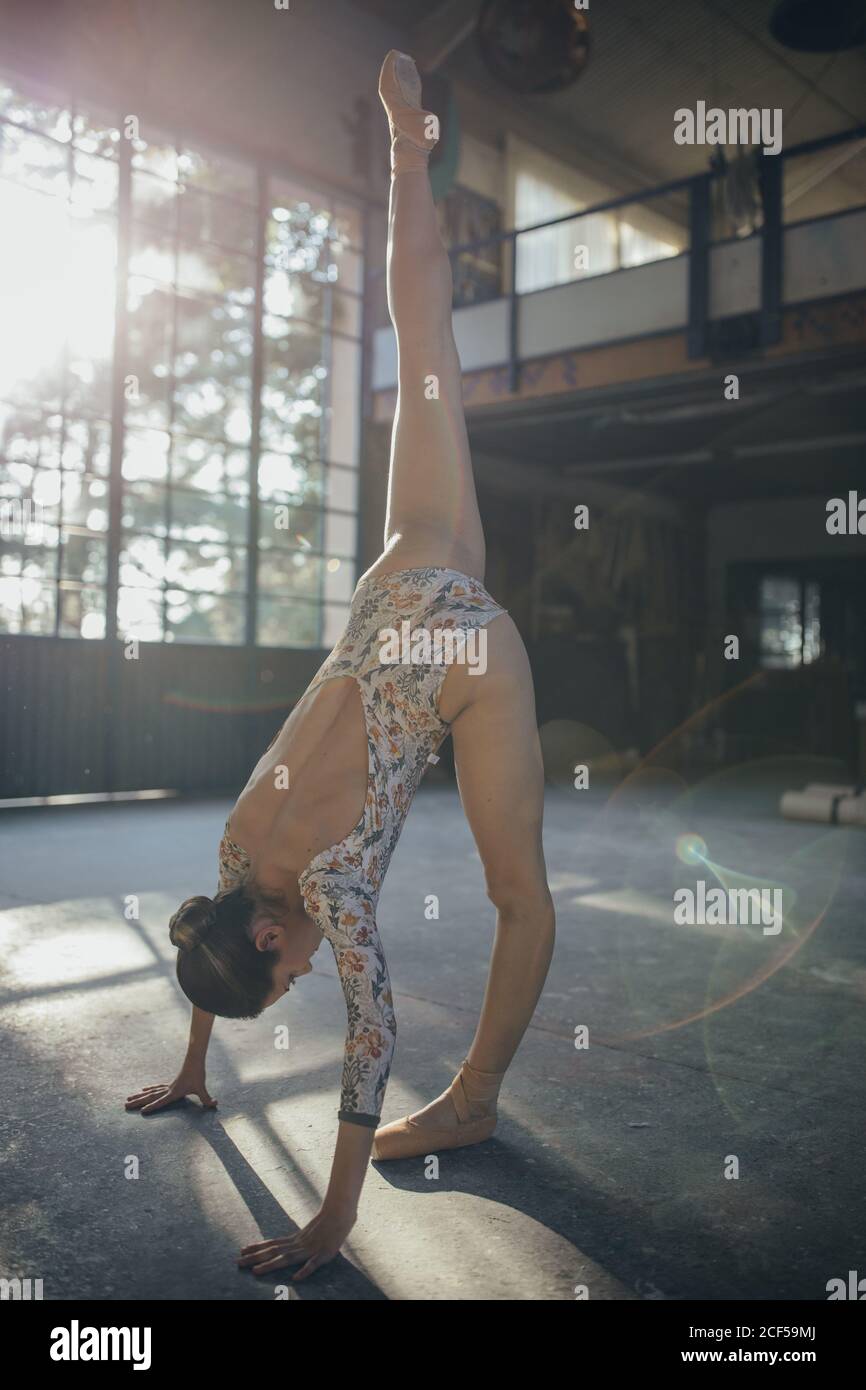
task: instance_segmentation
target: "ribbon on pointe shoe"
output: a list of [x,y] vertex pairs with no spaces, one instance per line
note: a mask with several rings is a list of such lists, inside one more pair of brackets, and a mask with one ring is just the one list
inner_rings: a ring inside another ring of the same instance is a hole
[[388,118],[391,137],[391,175],[414,170],[426,170],[429,157],[438,140],[438,119],[421,108],[421,80],[411,56],[391,49],[383,62],[379,80],[379,93]]
[[452,1086],[452,1099],[459,1118],[462,1123],[495,1115],[497,1098],[505,1073],[485,1072],[471,1066],[465,1059]]

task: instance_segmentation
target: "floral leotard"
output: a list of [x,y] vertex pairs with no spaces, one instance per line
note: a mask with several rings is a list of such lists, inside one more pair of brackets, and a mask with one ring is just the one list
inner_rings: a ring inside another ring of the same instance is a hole
[[[376,909],[381,885],[408,811],[427,766],[450,727],[438,714],[439,693],[449,664],[449,639],[457,651],[470,634],[505,612],[478,581],[454,570],[439,567],[402,570],[361,580],[354,593],[346,629],[304,694],[328,680],[351,675],[359,685],[367,730],[368,778],[364,810],[358,823],[342,841],[315,856],[298,877],[306,911],[332,945],[349,1017],[338,1118],[371,1127],[378,1125],[395,1045],[396,1023],[388,971],[376,923]],[[249,871],[249,857],[229,836],[227,823],[219,854],[220,890],[242,883]],[[383,633],[397,633],[401,651],[393,641],[390,652],[383,644]]]

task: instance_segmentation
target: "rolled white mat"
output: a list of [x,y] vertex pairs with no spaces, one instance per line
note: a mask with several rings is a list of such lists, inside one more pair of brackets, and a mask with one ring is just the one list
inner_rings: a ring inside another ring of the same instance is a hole
[[788,791],[781,797],[780,808],[782,816],[788,819],[850,825],[866,825],[866,796],[843,796],[807,791]]
[[824,794],[817,794],[804,791],[788,791],[781,797],[780,808],[782,816],[788,819],[829,823],[831,819],[832,798]]
[[849,797],[842,800],[838,806],[838,823],[845,825],[858,825],[866,827],[866,796],[861,795],[856,797]]

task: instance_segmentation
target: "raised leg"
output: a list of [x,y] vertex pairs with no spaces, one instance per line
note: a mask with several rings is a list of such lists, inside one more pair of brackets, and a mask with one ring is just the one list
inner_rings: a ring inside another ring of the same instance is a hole
[[[398,345],[398,399],[392,435],[384,553],[368,572],[378,573],[419,565],[450,565],[478,578],[484,578],[484,538],[476,497],[463,407],[461,370],[452,330],[452,278],[450,264],[440,234],[424,156],[414,144],[396,145],[390,195],[387,263],[388,301]],[[403,81],[411,74],[403,62]]]

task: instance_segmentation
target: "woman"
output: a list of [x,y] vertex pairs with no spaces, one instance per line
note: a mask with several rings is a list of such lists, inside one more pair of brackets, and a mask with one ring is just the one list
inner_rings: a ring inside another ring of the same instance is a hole
[[[392,172],[388,245],[388,299],[399,351],[399,395],[393,430],[384,552],[356,586],[346,631],[256,768],[233,809],[220,847],[218,896],[185,901],[171,920],[178,978],[194,1009],[187,1057],[173,1085],[147,1088],[126,1103],[148,1115],[191,1093],[211,1107],[203,1066],[214,1015],[255,1018],[306,973],[323,936],[333,947],[349,1014],[338,1132],[329,1186],[319,1214],[297,1234],[247,1246],[239,1261],[257,1274],[300,1262],[300,1280],[336,1255],[352,1227],[368,1161],[414,1156],[479,1142],[493,1133],[501,1081],[531,1018],[550,964],[555,924],[541,844],[543,776],[530,671],[523,644],[511,619],[482,587],[485,553],[462,406],[461,373],[451,327],[451,269],[438,230],[427,170],[437,122],[420,108],[421,84],[412,59],[392,51],[383,62],[379,89],[390,123]],[[462,802],[481,857],[498,921],[484,1003],[467,1058],[448,1090],[415,1115],[379,1126],[396,1033],[389,977],[374,917],[381,883],[422,772],[450,732]],[[410,636],[459,635],[450,664],[417,647],[421,659],[394,662],[385,653],[386,633]],[[467,647],[483,638],[482,660],[461,661]]]

